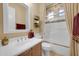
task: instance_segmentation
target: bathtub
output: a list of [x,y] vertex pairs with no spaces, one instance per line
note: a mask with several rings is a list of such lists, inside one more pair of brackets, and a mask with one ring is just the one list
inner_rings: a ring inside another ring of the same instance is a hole
[[69,47],[64,46],[55,44],[54,42],[54,44],[49,42],[42,42],[43,55],[46,56],[69,56],[70,55],[69,51]]

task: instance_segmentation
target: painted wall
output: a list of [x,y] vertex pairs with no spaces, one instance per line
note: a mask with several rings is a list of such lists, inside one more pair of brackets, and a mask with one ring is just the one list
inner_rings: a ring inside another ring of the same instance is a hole
[[42,37],[44,34],[44,29],[43,31],[44,27],[45,23],[44,23],[46,19],[46,8],[44,3],[40,3],[40,14],[39,12],[40,16],[40,33]]
[[34,25],[34,18],[35,16],[39,16],[40,10],[40,5],[36,3],[37,4],[33,3],[34,4],[30,4],[30,14],[31,26],[31,30],[32,28],[35,33],[39,33],[40,29],[39,31],[40,28],[35,28]]
[[3,24],[2,26],[3,22],[3,6],[2,8],[3,4],[1,2],[0,5],[0,33],[3,33],[3,28],[2,30],[3,26]]
[[[31,28],[35,31],[33,32],[38,33],[42,35],[43,36],[44,23],[44,21],[46,17],[45,14],[46,16],[46,10],[45,3],[34,3],[30,5],[30,12],[31,10],[30,15],[31,19],[30,17],[31,21]],[[34,21],[34,16],[39,16],[40,18],[40,27],[39,28],[35,28],[33,22],[34,24],[33,19]]]

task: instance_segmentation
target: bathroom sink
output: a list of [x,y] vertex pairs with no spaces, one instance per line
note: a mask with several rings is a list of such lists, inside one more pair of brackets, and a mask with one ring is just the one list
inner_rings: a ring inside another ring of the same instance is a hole
[[19,37],[18,39],[16,38],[12,38],[9,40],[9,44],[5,46],[0,47],[0,56],[9,56],[18,55],[23,52],[30,49],[36,45],[37,44],[43,41],[41,40],[43,39],[38,39],[34,37],[35,38],[28,39],[24,40],[26,39],[18,41]]
[[29,42],[30,40],[28,38],[24,37],[17,37],[15,38],[11,38],[8,45],[19,46],[25,45],[24,44]]
[[26,40],[22,42],[18,42],[13,46],[18,46],[18,47],[23,45],[30,42],[28,41],[30,40]]

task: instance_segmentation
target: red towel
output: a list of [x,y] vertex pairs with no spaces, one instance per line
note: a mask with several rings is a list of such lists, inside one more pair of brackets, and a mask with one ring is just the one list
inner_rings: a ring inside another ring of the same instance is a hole
[[74,15],[73,26],[73,35],[75,36],[79,36],[79,12],[75,17]]

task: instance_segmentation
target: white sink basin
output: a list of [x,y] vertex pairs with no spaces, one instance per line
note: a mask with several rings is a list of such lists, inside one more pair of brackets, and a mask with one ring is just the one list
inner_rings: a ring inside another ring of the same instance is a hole
[[24,37],[18,37],[14,38],[11,38],[9,42],[9,45],[12,45],[17,46],[18,44],[18,46],[28,42],[30,41],[28,38]]
[[25,44],[30,42],[30,40],[24,40],[26,41],[18,42],[14,45],[16,46],[21,46]]

